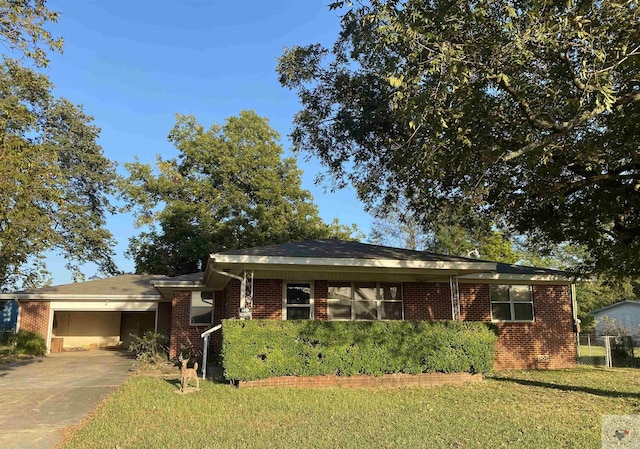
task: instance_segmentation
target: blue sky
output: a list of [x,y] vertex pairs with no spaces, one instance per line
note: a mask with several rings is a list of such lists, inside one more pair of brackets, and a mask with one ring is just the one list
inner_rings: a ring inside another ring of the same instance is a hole
[[[209,0],[82,0],[49,0],[49,8],[62,12],[59,22],[49,27],[53,34],[65,38],[64,54],[53,56],[46,72],[56,87],[55,94],[82,106],[102,130],[99,142],[107,157],[121,164],[138,155],[143,162],[153,162],[157,153],[166,158],[177,154],[165,138],[175,122],[174,113],[193,114],[206,126],[218,123],[244,109],[252,109],[269,119],[271,126],[281,134],[283,145],[288,156],[293,116],[300,108],[296,95],[280,86],[275,72],[276,60],[286,47],[317,42],[330,46],[338,35],[340,11],[328,11],[327,1],[304,0],[248,1],[241,2]],[[312,191],[322,217],[329,222],[336,216],[344,224],[356,223],[366,234],[369,230],[370,220],[351,188],[332,193],[323,187],[314,185],[314,177],[322,169],[316,160],[307,162],[299,156],[299,166],[304,170],[303,187]],[[122,270],[133,271],[133,262],[123,257],[129,237],[138,233],[130,216],[120,215],[109,219],[109,228],[118,240],[116,261]],[[61,258],[52,256],[47,261],[55,284],[72,282]],[[95,273],[95,267],[87,266],[85,272],[87,278]]]

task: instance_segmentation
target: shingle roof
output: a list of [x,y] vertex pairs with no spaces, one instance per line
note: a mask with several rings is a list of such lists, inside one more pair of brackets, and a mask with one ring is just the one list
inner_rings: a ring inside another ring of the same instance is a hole
[[169,279],[167,276],[159,275],[120,275],[113,277],[61,285],[26,290],[16,293],[33,294],[50,294],[89,295],[147,295],[160,296],[157,290],[149,283],[154,280]]
[[616,308],[622,305],[627,304],[634,306],[640,306],[640,301],[628,300],[624,300],[616,303],[605,306],[601,308],[590,311],[589,314],[592,314],[604,311],[609,309]]
[[286,257],[319,258],[380,259],[397,260],[471,262],[484,262],[477,259],[443,255],[421,251],[410,250],[343,240],[330,238],[301,241],[235,250],[219,253],[225,255],[265,256]]
[[[397,260],[464,262],[493,262],[484,260],[439,254],[423,251],[418,251],[343,240],[332,238],[293,242],[230,251],[219,253],[223,255],[269,256],[282,257],[323,258],[383,259]],[[571,276],[565,271],[551,269],[498,263],[496,272],[503,274],[528,274],[533,275],[540,274],[564,276]]]
[[498,263],[496,272],[503,274],[530,274],[551,275],[564,276],[571,277],[571,273],[565,271],[545,268],[524,266],[507,264],[503,263]]

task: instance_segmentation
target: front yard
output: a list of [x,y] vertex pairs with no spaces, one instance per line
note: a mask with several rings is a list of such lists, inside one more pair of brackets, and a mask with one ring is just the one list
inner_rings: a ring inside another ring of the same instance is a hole
[[640,371],[631,369],[607,369],[585,367],[567,371],[519,371],[499,373],[478,384],[432,388],[367,389],[327,389],[301,390],[280,388],[238,389],[227,385],[201,381],[201,391],[190,394],[177,394],[178,380],[166,380],[139,375],[133,377],[102,404],[82,427],[68,432],[63,448],[367,448],[430,448],[593,448],[600,447],[600,423],[603,414],[640,414]]

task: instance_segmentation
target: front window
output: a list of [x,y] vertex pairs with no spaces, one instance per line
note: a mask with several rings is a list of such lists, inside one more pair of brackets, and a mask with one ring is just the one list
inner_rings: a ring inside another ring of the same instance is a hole
[[527,285],[490,285],[490,292],[492,319],[496,321],[533,321],[534,317],[533,312],[533,300],[531,286]]
[[212,291],[193,291],[191,297],[191,306],[190,313],[191,317],[190,322],[191,325],[208,325],[212,324],[213,320],[212,306],[214,297]]
[[328,286],[327,311],[328,320],[402,320],[402,303],[401,284],[395,283],[336,282],[330,282]]
[[312,318],[312,287],[310,282],[292,282],[285,285],[284,305],[284,317],[288,320],[303,320]]

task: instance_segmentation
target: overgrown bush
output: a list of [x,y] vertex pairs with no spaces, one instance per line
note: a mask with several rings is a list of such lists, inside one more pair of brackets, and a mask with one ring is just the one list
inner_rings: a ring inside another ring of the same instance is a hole
[[40,356],[45,355],[47,350],[44,338],[39,334],[29,331],[22,330],[12,334],[7,337],[7,343],[13,346],[14,348],[13,352],[17,354]]
[[224,372],[227,379],[250,380],[279,376],[341,375],[346,376],[361,374],[379,375],[395,373],[456,372],[484,373],[492,368],[497,337],[494,328],[485,323],[406,321],[354,322],[289,321],[259,320],[243,321],[226,319],[223,323],[223,344],[222,351]]
[[144,363],[162,363],[168,361],[168,336],[162,333],[156,333],[152,331],[146,331],[141,338],[132,334],[133,339],[129,346],[129,351],[135,352],[137,361]]

